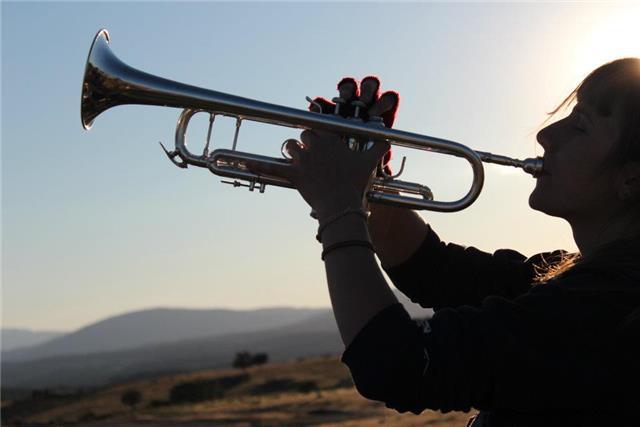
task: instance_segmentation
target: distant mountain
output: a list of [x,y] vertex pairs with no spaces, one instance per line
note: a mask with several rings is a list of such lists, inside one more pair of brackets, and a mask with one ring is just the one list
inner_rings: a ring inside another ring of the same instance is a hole
[[45,343],[26,348],[22,348],[6,351],[3,347],[2,360],[13,361],[33,360],[57,356],[103,352],[111,352],[155,344],[168,343],[195,338],[217,336],[271,329],[297,322],[330,310],[326,309],[268,308],[252,310],[238,310],[216,309],[206,310],[184,309],[156,309],[133,312],[109,318],[80,329],[75,332],[56,337]]
[[2,328],[0,332],[1,347],[2,351],[7,351],[19,348],[37,345],[61,336],[65,334],[65,332],[51,331],[35,331],[27,329],[9,328]]
[[[229,367],[236,353],[240,351],[266,352],[272,362],[307,356],[340,353],[343,347],[332,312],[327,309],[320,309],[308,317],[273,328],[256,331],[190,339],[169,343],[141,346],[135,349],[79,355],[58,356],[26,361],[13,361],[2,359],[2,387],[27,388],[41,388],[58,386],[75,387],[88,387],[141,378],[206,369]],[[431,311],[421,309],[399,296],[413,317],[426,317]]]
[[[298,323],[307,319],[309,325],[299,324],[302,330],[335,330],[335,322],[331,310],[327,308],[310,309],[302,308],[270,308],[250,310],[207,309],[175,309],[159,308],[128,313],[108,318],[85,327],[71,333],[54,335],[28,346],[5,346],[5,333],[3,329],[3,338],[2,359],[8,361],[20,361],[33,360],[57,356],[86,354],[102,352],[111,352],[142,347],[148,345],[177,342],[185,340],[267,330]],[[403,303],[413,317],[422,317],[430,315],[431,311],[422,309],[408,300],[404,295],[397,293],[398,300]]]
[[271,361],[280,361],[300,357],[325,354],[336,354],[342,351],[342,343],[333,323],[334,331],[296,332],[282,331],[278,329],[273,330],[190,340],[167,344],[151,345],[136,349],[113,352],[63,356],[20,362],[2,360],[1,387],[27,389],[57,387],[92,387],[135,379],[207,369],[230,367],[236,353],[240,351],[267,352]]

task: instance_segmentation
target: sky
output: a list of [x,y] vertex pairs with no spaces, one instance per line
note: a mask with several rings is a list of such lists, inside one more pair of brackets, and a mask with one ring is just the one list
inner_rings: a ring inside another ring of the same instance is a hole
[[[93,37],[100,28],[109,29],[113,52],[129,65],[153,74],[209,89],[305,110],[305,96],[335,97],[335,85],[344,76],[379,75],[384,90],[398,90],[402,100],[394,128],[456,141],[475,149],[520,158],[542,155],[534,137],[551,110],[597,65],[624,56],[640,56],[640,6],[635,3],[351,3],[87,2],[1,2],[2,326],[71,331],[101,319],[130,311],[158,307],[245,309],[270,306],[329,307],[320,245],[314,239],[316,227],[302,198],[293,190],[271,187],[262,195],[220,183],[220,178],[201,168],[178,169],[166,159],[157,142],[172,146],[178,109],[147,106],[121,106],[102,113],[88,133],[81,128],[79,105],[84,64]],[[458,213],[421,212],[443,240],[491,251],[509,247],[527,255],[558,248],[576,250],[567,223],[531,210],[526,201],[536,181],[518,170],[487,165],[484,190],[474,205]],[[465,160],[397,148],[395,169],[404,155],[408,158],[403,179],[427,184],[439,200],[453,200],[467,193],[472,174]],[[240,129],[239,149],[278,157],[282,140],[299,135],[295,130],[250,123]],[[217,119],[213,146],[230,148],[233,119]],[[195,153],[206,132],[207,117],[198,115],[187,133]]]

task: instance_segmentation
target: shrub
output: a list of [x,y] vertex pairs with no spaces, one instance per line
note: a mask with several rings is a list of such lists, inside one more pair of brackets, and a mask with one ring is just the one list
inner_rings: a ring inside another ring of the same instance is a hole
[[132,407],[130,408],[135,408],[136,405],[141,402],[142,398],[142,395],[138,390],[132,389],[123,393],[121,397],[121,402],[126,405]]
[[297,381],[287,378],[283,378],[279,379],[274,379],[255,386],[249,391],[253,395],[260,395],[284,392],[299,392],[306,393],[318,389],[317,384],[313,381]]
[[233,367],[243,369],[248,367],[251,366],[252,362],[252,357],[250,353],[246,351],[242,351],[237,353],[232,364]]
[[339,388],[351,388],[355,386],[351,377],[346,377],[336,382],[334,386],[332,388],[338,389]]
[[251,364],[254,365],[260,365],[264,364],[268,362],[268,355],[265,353],[258,353],[254,355],[253,355],[251,359]]
[[193,403],[207,400],[222,399],[227,391],[240,384],[249,380],[249,374],[240,375],[223,377],[210,380],[204,380],[185,382],[175,385],[171,390],[169,400],[172,403]]
[[252,354],[247,351],[244,351],[236,353],[232,366],[235,368],[243,369],[251,366],[264,364],[268,362],[268,357],[267,353],[260,353]]

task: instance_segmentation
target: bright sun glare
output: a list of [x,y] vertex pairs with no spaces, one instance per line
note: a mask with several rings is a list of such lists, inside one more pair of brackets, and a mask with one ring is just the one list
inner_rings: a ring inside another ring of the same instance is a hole
[[633,4],[622,5],[602,17],[598,16],[593,22],[592,30],[587,33],[583,41],[577,44],[575,62],[575,79],[580,80],[596,67],[612,60],[624,57],[640,57],[640,51],[640,4]]

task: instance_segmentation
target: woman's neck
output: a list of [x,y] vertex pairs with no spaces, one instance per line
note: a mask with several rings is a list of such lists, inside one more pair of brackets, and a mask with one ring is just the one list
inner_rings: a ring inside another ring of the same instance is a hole
[[619,215],[612,215],[602,218],[595,218],[569,221],[573,232],[574,240],[583,258],[588,257],[600,248],[615,241],[630,238],[640,234],[640,223],[637,214],[632,214],[627,211]]

